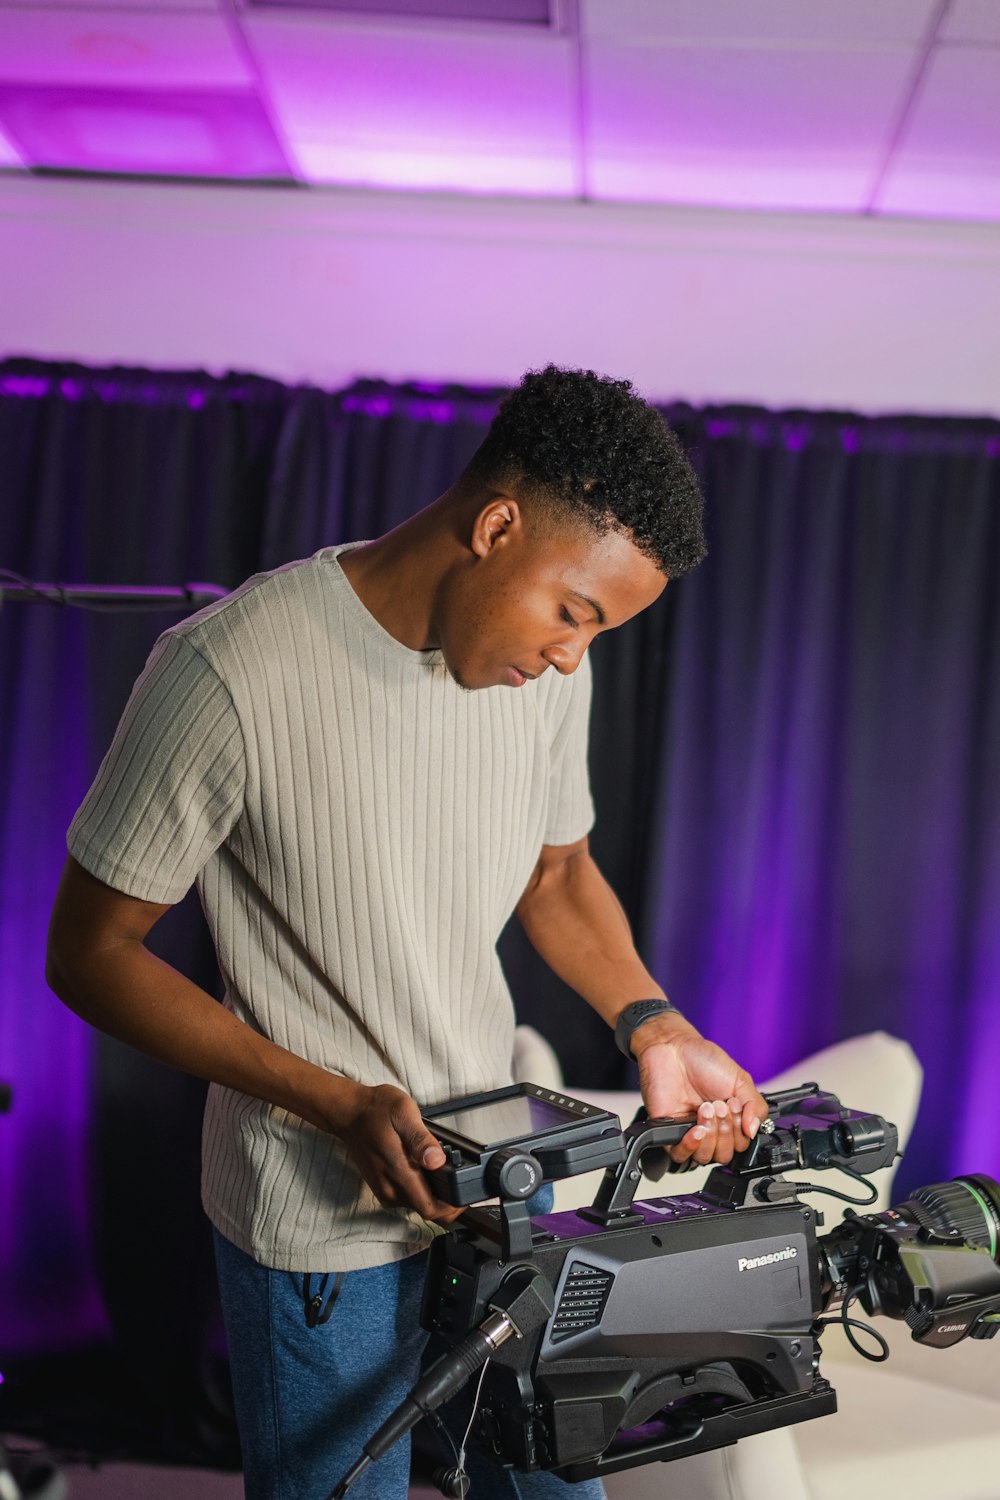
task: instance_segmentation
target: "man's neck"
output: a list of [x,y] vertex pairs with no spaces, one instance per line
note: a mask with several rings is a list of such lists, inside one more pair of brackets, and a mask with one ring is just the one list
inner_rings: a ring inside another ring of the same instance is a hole
[[447,546],[441,517],[433,505],[382,537],[340,555],[340,564],[353,590],[367,610],[394,639],[413,650],[430,650],[437,646],[431,626],[436,592],[444,569]]

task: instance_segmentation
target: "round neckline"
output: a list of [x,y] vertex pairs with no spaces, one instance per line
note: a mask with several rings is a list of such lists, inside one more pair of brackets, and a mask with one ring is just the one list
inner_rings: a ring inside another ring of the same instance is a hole
[[383,650],[416,667],[428,668],[443,665],[444,658],[440,648],[416,650],[407,646],[391,634],[378,620],[361,600],[339,562],[340,555],[368,544],[364,540],[336,545],[323,549],[319,556],[334,564],[334,578],[345,607],[367,634],[381,646]]

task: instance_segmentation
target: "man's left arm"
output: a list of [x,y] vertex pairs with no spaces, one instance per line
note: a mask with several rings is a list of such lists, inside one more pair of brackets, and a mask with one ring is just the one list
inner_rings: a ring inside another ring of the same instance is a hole
[[[562,980],[578,992],[613,1028],[621,1011],[633,1001],[666,997],[637,954],[626,914],[590,854],[587,837],[567,845],[545,845],[516,911],[533,946]],[[630,1046],[639,1066],[641,1093],[650,1115],[698,1115],[698,1122],[670,1152],[676,1161],[729,1161],[735,1151],[745,1149],[768,1110],[749,1074],[677,1012],[664,1012],[643,1022],[633,1033]]]

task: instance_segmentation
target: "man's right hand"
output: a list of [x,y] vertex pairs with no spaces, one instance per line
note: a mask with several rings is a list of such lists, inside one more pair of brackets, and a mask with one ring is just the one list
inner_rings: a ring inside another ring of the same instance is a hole
[[69,857],[53,911],[48,954],[48,980],[55,993],[86,1021],[169,1064],[285,1109],[341,1138],[374,1194],[387,1206],[407,1206],[429,1219],[450,1223],[461,1211],[435,1198],[423,1172],[444,1165],[444,1152],[424,1124],[415,1101],[393,1085],[364,1086],[296,1056],[232,1014],[191,981],[150,953],[143,940],[169,907],[134,898],[110,888]]
[[359,1086],[357,1104],[352,1108],[346,1121],[337,1125],[337,1133],[345,1143],[351,1158],[370,1188],[385,1207],[409,1207],[426,1219],[442,1223],[452,1223],[463,1210],[434,1197],[425,1173],[445,1165],[445,1152],[425,1125],[415,1100],[393,1085]]

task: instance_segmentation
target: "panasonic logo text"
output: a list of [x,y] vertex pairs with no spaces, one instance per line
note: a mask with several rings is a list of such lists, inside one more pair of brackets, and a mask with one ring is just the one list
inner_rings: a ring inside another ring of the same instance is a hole
[[739,1257],[738,1268],[740,1272],[756,1269],[777,1263],[797,1258],[798,1252],[797,1247],[787,1246],[783,1249],[769,1254],[754,1257]]

